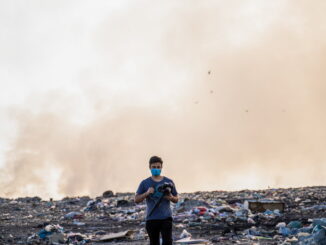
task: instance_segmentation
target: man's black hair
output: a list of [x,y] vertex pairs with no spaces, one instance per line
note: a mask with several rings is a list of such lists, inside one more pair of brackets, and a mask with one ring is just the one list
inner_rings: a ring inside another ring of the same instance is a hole
[[151,165],[151,164],[159,162],[159,163],[163,164],[163,162],[161,158],[157,156],[152,156],[149,161],[149,165]]

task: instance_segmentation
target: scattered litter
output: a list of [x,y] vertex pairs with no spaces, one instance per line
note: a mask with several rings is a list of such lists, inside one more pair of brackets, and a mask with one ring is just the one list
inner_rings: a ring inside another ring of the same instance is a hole
[[127,230],[127,231],[120,232],[107,234],[108,235],[104,235],[99,238],[94,240],[94,241],[101,242],[105,242],[110,241],[116,239],[127,238],[131,238],[131,237],[134,233],[135,232],[131,230]]
[[180,239],[187,238],[191,238],[192,236],[188,231],[184,229],[180,235]]
[[182,239],[175,241],[175,243],[180,244],[207,244],[211,243],[207,240],[203,239],[197,239],[186,238]]
[[[173,220],[173,237],[176,244],[276,244],[325,245],[326,235],[326,225],[325,204],[326,186],[296,188],[256,190],[199,192],[191,193],[179,193],[179,203],[172,204]],[[106,190],[101,196],[95,198],[83,197],[67,197],[61,200],[42,200],[37,197],[10,199],[0,198],[0,244],[51,244],[55,245],[62,244],[78,245],[116,243],[121,244],[148,244],[148,237],[145,227],[146,204],[142,203],[137,205],[134,202],[134,193],[114,193]]]
[[274,210],[278,210],[284,213],[285,205],[283,202],[272,200],[247,200],[248,204],[247,204],[249,209],[254,212],[264,212],[268,210],[272,211]]
[[80,212],[77,212],[73,211],[75,212],[71,212],[65,215],[64,218],[67,219],[81,219],[85,216]]

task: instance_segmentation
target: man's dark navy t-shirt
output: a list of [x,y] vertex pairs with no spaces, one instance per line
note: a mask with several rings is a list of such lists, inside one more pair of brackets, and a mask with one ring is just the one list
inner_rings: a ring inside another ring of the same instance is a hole
[[146,211],[146,220],[160,220],[170,218],[172,218],[172,213],[170,205],[170,201],[165,198],[164,197],[158,207],[154,210],[150,217],[149,218],[149,213],[158,201],[163,194],[157,190],[158,187],[166,182],[168,183],[172,183],[174,187],[171,191],[172,195],[176,196],[177,195],[177,191],[175,186],[172,180],[164,176],[162,180],[158,182],[154,181],[151,177],[148,178],[143,180],[140,184],[138,188],[136,193],[141,194],[145,193],[148,189],[148,188],[153,187],[155,191],[155,192],[149,195],[146,199],[147,208]]

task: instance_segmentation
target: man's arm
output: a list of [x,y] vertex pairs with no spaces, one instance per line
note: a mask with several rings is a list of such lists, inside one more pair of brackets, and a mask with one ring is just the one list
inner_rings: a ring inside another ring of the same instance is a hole
[[152,193],[154,193],[154,188],[152,187],[150,187],[145,193],[141,194],[136,194],[134,200],[136,204],[140,203],[144,200]]

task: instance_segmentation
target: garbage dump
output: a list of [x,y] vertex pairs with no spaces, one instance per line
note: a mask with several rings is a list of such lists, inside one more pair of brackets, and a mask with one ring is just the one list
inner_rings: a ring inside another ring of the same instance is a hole
[[[172,204],[173,214],[173,237],[175,244],[288,244],[311,245],[326,245],[326,186],[298,188],[230,191],[221,191],[186,193],[181,193],[178,204]],[[76,245],[89,244],[133,244],[137,245],[148,244],[148,238],[145,228],[145,203],[137,205],[133,201],[134,193],[115,193],[107,191],[97,198],[83,197],[68,197],[61,200],[43,200],[37,197],[31,197],[12,199],[0,198],[0,244],[72,244]]]

